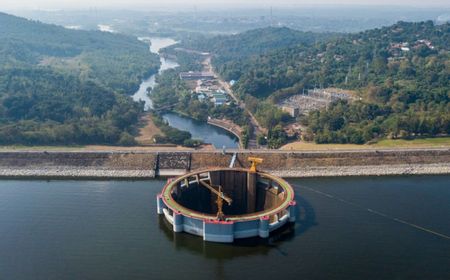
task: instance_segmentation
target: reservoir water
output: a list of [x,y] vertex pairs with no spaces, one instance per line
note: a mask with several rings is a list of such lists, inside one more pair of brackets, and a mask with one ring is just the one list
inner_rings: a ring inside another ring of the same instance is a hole
[[[192,134],[194,139],[200,139],[207,143],[213,144],[217,148],[221,148],[224,146],[228,148],[239,148],[239,142],[236,136],[225,130],[205,123],[199,122],[187,117],[170,113],[163,116],[169,123],[169,125],[181,130],[188,131]],[[152,102],[148,95],[147,88],[155,88],[156,83],[155,79],[156,75],[152,75],[151,77],[143,81],[140,86],[138,91],[133,96],[133,98],[136,102],[141,100],[145,102],[145,111],[153,107]],[[159,55],[159,50],[177,43],[176,41],[170,38],[146,37],[138,38],[145,42],[150,42],[150,51]],[[179,66],[175,61],[160,56],[161,66],[158,73],[161,73],[166,70],[175,68]]]
[[450,279],[450,176],[400,176],[393,177],[314,178],[290,180],[294,187],[299,208],[297,222],[274,235],[266,242],[247,240],[232,245],[226,244],[204,243],[200,238],[184,234],[174,234],[157,214],[155,196],[162,188],[164,181],[32,181],[0,180],[0,279],[7,279],[250,279]]

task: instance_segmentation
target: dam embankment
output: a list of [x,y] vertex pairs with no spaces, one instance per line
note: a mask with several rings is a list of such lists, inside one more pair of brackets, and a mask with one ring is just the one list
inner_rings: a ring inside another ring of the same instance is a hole
[[[92,151],[74,152],[46,151],[22,151],[0,152],[0,177],[7,178],[54,178],[109,179],[145,179],[160,176],[176,176],[189,171],[213,167],[228,167],[235,152],[231,151],[224,154],[218,151],[163,151],[159,152],[117,151],[104,152]],[[236,151],[236,157],[234,167],[242,167],[246,168],[250,165],[246,159],[250,156],[263,158],[264,162],[258,168],[285,178],[306,177],[337,176],[370,176],[416,174],[450,174],[450,149],[409,149],[407,150],[374,150],[332,151],[303,151],[299,152],[287,151]]]

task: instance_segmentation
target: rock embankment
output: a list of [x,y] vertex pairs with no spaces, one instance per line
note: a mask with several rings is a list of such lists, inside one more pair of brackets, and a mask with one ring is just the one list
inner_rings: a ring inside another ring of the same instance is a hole
[[0,177],[35,178],[90,178],[94,179],[123,178],[155,178],[156,162],[157,155],[153,153],[115,152],[0,152]]
[[22,169],[8,168],[0,168],[0,177],[7,178],[55,178],[78,179],[78,178],[85,179],[146,179],[155,177],[155,172],[152,170],[120,170],[98,169],[74,167],[50,168],[44,167],[46,168],[36,168],[30,169],[26,168]]
[[[0,177],[35,178],[55,178],[144,179],[159,176],[175,176],[189,171],[214,167],[228,167],[234,152],[223,154],[219,151],[175,152],[147,152],[115,151],[113,152],[0,152]],[[450,174],[450,149],[430,149],[428,150],[388,150],[319,152],[263,151],[237,151],[237,156],[234,167],[249,168],[248,156],[263,158],[264,162],[260,165],[259,169],[284,177],[354,176],[421,174]]]
[[441,164],[411,164],[395,165],[355,166],[357,167],[349,166],[319,167],[315,167],[289,170],[272,170],[271,173],[278,176],[286,178],[325,177],[361,176],[378,176],[401,175],[429,175],[450,174],[450,163],[445,163]]

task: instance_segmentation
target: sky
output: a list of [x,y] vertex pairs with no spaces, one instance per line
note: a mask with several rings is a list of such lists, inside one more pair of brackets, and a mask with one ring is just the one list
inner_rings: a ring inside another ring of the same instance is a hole
[[278,8],[297,6],[332,5],[371,5],[388,6],[392,5],[396,6],[419,7],[450,7],[450,0],[432,0],[428,1],[420,0],[359,0],[125,0],[31,0],[1,0],[1,5],[2,9],[43,9],[47,10],[58,9],[76,9],[99,8],[145,9],[158,8],[169,8],[179,9],[183,7],[190,7],[197,6],[197,8],[212,8],[216,7],[223,8],[238,8],[267,7],[271,6]]

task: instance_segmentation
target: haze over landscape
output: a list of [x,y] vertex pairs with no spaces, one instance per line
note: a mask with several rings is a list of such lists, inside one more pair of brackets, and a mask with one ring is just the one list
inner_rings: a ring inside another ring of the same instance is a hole
[[450,2],[445,0],[420,1],[292,0],[219,0],[111,1],[1,0],[0,17],[0,278],[10,279],[382,279],[450,279],[450,188]]
[[183,8],[196,6],[200,9],[205,8],[257,8],[273,6],[279,8],[310,6],[325,6],[329,7],[345,5],[355,5],[362,6],[366,5],[373,6],[403,6],[412,7],[416,6],[421,7],[450,7],[449,1],[441,0],[435,0],[430,2],[426,2],[417,0],[399,0],[394,2],[386,0],[370,1],[372,0],[344,0],[340,1],[332,0],[301,0],[303,1],[287,0],[276,1],[270,0],[248,0],[244,1],[232,0],[218,0],[214,1],[198,0],[183,1],[181,0],[167,0],[163,1],[151,0],[152,1],[136,0],[129,1],[113,0],[105,1],[101,0],[89,1],[90,0],[68,1],[44,0],[39,0],[35,1],[31,0],[3,0],[2,7],[8,9],[26,8],[31,9],[57,9],[70,8],[75,9],[92,8],[96,7],[101,8],[120,8],[125,9],[148,8],[162,7],[177,10]]

